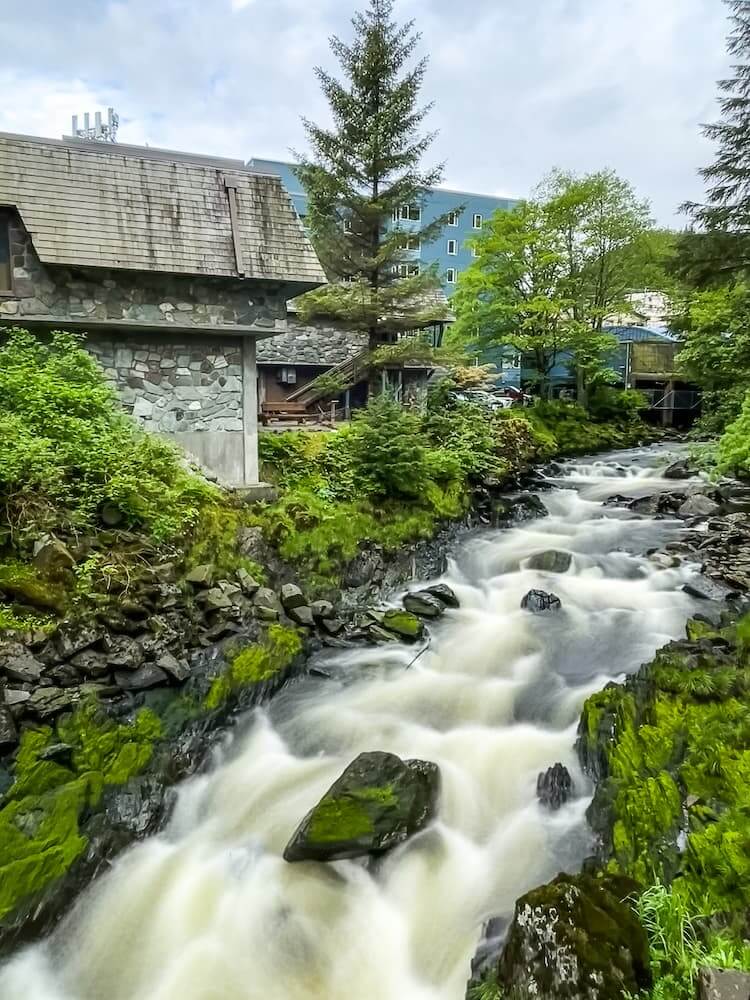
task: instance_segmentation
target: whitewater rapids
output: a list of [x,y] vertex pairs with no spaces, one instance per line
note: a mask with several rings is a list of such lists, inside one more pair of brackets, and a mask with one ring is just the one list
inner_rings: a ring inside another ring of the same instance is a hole
[[[681,589],[697,567],[661,570],[643,554],[683,532],[682,523],[640,518],[601,502],[615,493],[635,497],[691,484],[665,481],[659,474],[674,456],[661,448],[566,464],[550,491],[540,494],[551,516],[509,530],[481,532],[466,542],[444,578],[462,602],[434,627],[430,648],[407,670],[416,650],[398,645],[326,655],[320,661],[332,678],[311,677],[284,690],[265,711],[256,711],[228,738],[211,771],[182,785],[173,819],[165,833],[133,847],[82,898],[51,939],[16,956],[0,970],[1,1000],[463,1000],[473,958],[487,919],[510,917],[516,897],[565,868],[575,870],[590,849],[584,814],[592,791],[580,771],[574,749],[578,717],[585,698],[611,680],[633,671],[663,644],[681,635],[695,604]],[[359,752],[373,750],[438,762],[443,792],[435,825],[369,869],[361,862],[286,864],[281,852],[303,816]],[[536,802],[537,775],[559,760],[573,775],[578,796],[554,815]],[[558,615],[536,616],[520,611],[521,598],[532,588],[555,591],[564,605]],[[573,554],[572,568],[561,576],[526,569],[530,555],[559,548]]]

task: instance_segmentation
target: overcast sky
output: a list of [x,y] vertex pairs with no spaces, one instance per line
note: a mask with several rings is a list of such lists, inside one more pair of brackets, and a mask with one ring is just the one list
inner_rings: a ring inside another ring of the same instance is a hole
[[[726,70],[726,11],[721,0],[396,0],[399,18],[414,18],[423,36],[421,49],[432,56],[423,94],[436,105],[429,124],[440,131],[432,158],[445,162],[446,186],[508,196],[525,196],[553,165],[583,171],[612,166],[650,200],[657,220],[674,225],[678,203],[703,194],[696,169],[711,160],[711,147],[699,134],[699,123],[715,118],[716,81]],[[120,140],[234,157],[289,158],[289,148],[305,148],[300,115],[322,122],[327,116],[312,70],[317,63],[329,67],[328,35],[347,37],[352,6],[343,0],[0,0],[0,130],[56,137],[69,130],[70,115],[115,106],[121,117]]]

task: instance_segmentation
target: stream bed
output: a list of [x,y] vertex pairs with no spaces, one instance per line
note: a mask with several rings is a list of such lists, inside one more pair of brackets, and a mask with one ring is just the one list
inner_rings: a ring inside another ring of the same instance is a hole
[[[1,1000],[462,1000],[486,921],[501,929],[519,895],[564,869],[576,871],[592,847],[584,816],[592,792],[578,765],[574,744],[581,706],[588,695],[635,669],[668,641],[683,636],[685,623],[698,604],[681,589],[698,567],[662,568],[645,554],[686,532],[684,521],[646,519],[603,502],[614,494],[632,498],[691,487],[661,477],[675,450],[652,448],[566,463],[542,499],[550,515],[507,530],[481,531],[465,540],[444,577],[462,603],[433,626],[429,647],[414,661],[420,647],[394,645],[330,652],[315,659],[315,674],[285,688],[266,709],[253,712],[227,738],[210,771],[184,784],[167,831],[132,848],[84,895],[51,939],[19,954],[0,970]],[[288,864],[281,854],[301,819],[358,753],[374,749],[439,764],[442,788],[438,819],[430,828],[376,863]],[[559,761],[570,770],[577,794],[559,812],[551,813],[536,800],[537,775]],[[572,553],[571,567],[561,575],[529,569],[526,560],[549,549]],[[556,593],[563,610],[538,616],[521,610],[521,600],[532,588]]]

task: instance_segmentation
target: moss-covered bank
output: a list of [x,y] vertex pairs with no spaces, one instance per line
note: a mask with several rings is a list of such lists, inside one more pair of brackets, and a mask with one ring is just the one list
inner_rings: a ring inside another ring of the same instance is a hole
[[[68,892],[64,878],[89,849],[88,830],[94,829],[101,838],[107,823],[106,809],[119,789],[128,800],[136,791],[131,779],[150,775],[151,782],[137,789],[156,798],[149,806],[159,812],[166,789],[198,764],[233,712],[257,704],[280,687],[303,651],[303,640],[295,629],[274,624],[254,643],[242,645],[235,641],[226,656],[211,660],[207,670],[195,674],[185,688],[165,688],[140,696],[142,706],[124,714],[120,703],[113,718],[109,710],[92,698],[51,725],[25,728],[14,756],[5,758],[0,777],[0,945],[5,931],[12,927],[14,912],[56,885]],[[118,829],[117,846],[122,850],[130,839]],[[93,874],[104,859],[95,857],[86,872]],[[58,901],[43,900],[55,912]],[[83,887],[86,876],[69,889]]]
[[[632,876],[643,888],[652,887],[644,897],[642,917],[650,921],[653,941],[663,932],[664,924],[680,921],[681,935],[690,937],[707,954],[720,943],[719,962],[749,966],[747,915],[750,895],[750,617],[734,623],[728,616],[720,628],[698,619],[688,623],[686,640],[668,645],[624,685],[611,685],[586,701],[581,722],[579,746],[583,765],[598,783],[588,817],[601,840],[600,863],[609,872]],[[676,960],[677,951],[663,957],[661,975],[669,980],[666,996],[682,997],[692,986],[689,973],[676,974],[669,964]]]

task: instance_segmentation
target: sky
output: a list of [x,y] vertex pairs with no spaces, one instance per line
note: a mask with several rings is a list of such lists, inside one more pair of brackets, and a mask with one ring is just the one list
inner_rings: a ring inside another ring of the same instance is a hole
[[[700,123],[716,119],[716,80],[726,73],[726,9],[720,0],[396,0],[397,18],[414,19],[421,34],[420,51],[431,58],[423,91],[425,102],[435,102],[427,126],[438,131],[429,162],[445,162],[444,184],[450,188],[524,198],[553,166],[583,172],[611,166],[649,200],[659,225],[680,225],[679,203],[702,198],[703,186],[697,171],[712,160],[712,147],[700,134]],[[327,42],[331,33],[348,38],[351,13],[366,0],[4,0],[0,0],[0,131],[55,137],[69,132],[71,115],[114,107],[121,117],[120,141],[240,158],[290,159],[290,149],[306,150],[301,116],[326,124],[327,110],[314,75],[315,65],[335,69]]]

